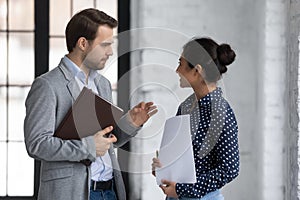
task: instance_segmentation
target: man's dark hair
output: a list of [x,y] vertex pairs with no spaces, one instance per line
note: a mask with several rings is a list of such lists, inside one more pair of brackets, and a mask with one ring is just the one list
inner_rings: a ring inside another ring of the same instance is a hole
[[66,38],[67,48],[69,52],[72,52],[74,47],[75,47],[77,42],[80,37],[84,37],[88,40],[93,40],[96,38],[96,34],[98,30],[99,25],[107,25],[112,28],[116,28],[118,24],[117,20],[103,12],[93,8],[89,8],[81,11],[74,15],[71,19],[67,25],[65,32]]

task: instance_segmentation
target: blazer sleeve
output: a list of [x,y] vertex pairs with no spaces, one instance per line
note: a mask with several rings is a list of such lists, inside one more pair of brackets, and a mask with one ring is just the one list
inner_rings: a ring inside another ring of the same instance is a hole
[[[122,116],[120,120],[117,123],[117,127],[113,130],[113,134],[117,137],[117,142],[113,143],[114,147],[119,147],[123,145],[128,142],[131,138],[135,136],[141,128],[142,127],[137,127],[135,126],[131,123],[129,113],[127,112],[126,114]],[[112,102],[112,91],[111,84],[108,79],[107,79],[101,75],[99,76],[101,77],[97,83],[101,91],[100,93],[104,96],[101,97],[107,98],[108,101]]]
[[142,127],[137,127],[132,124],[130,120],[129,113],[127,113],[119,120],[118,125],[118,127],[117,127],[115,132],[113,133],[115,134],[117,138],[117,142],[115,144],[114,142],[114,147],[119,147],[123,145],[136,135],[141,128]]
[[57,97],[49,81],[43,77],[39,77],[33,83],[28,95],[25,103],[26,109],[26,116],[24,122],[24,135],[26,148],[29,155],[34,158],[49,161],[79,161],[85,159],[89,159],[93,162],[96,158],[95,144],[92,137],[88,137],[82,140],[63,140],[53,136],[55,129],[57,111]]

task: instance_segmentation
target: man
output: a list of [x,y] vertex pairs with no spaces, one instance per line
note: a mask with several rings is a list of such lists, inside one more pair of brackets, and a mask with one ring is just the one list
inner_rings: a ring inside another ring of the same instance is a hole
[[[26,115],[24,123],[25,144],[29,155],[34,158],[41,160],[41,173],[38,199],[45,200],[62,200],[113,199],[126,199],[124,186],[117,160],[113,150],[112,143],[118,146],[126,143],[151,116],[157,112],[156,108],[152,102],[138,104],[120,119],[118,126],[114,131],[111,127],[106,127],[93,135],[79,140],[64,140],[52,136],[56,129],[84,86],[89,88],[102,97],[110,101],[112,97],[111,86],[108,80],[95,71],[104,68],[106,61],[112,54],[113,30],[117,25],[117,21],[103,12],[95,9],[86,9],[74,15],[67,25],[66,32],[67,47],[69,52],[55,69],[37,78],[33,84],[26,100]],[[83,164],[82,160],[94,161],[90,167],[89,162]],[[114,136],[108,137],[103,136],[113,131]]]

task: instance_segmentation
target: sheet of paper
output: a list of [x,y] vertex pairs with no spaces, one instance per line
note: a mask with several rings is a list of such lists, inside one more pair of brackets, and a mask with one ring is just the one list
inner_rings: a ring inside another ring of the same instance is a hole
[[181,115],[170,118],[166,121],[165,126],[158,157],[162,165],[162,168],[156,168],[156,180],[158,185],[162,184],[161,181],[163,179],[176,182],[177,183],[196,183],[196,175],[195,168],[194,157],[191,138],[190,127],[190,115]]

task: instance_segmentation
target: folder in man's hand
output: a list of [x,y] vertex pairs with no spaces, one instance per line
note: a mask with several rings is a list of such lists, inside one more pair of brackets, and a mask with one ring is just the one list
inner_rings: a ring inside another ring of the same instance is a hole
[[69,110],[60,124],[56,130],[54,136],[65,140],[72,139],[78,139],[86,137],[92,135],[101,130],[109,126],[116,128],[118,120],[122,117],[123,113],[122,109],[114,105],[108,101],[95,94],[91,90],[84,87],[76,100],[73,105]]

